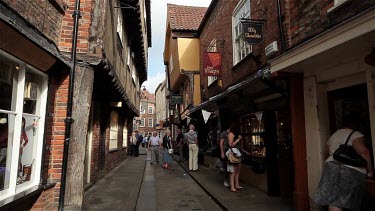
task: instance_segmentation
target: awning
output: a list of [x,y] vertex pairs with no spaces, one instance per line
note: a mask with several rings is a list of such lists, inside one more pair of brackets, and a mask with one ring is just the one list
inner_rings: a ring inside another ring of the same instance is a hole
[[271,78],[271,73],[269,68],[265,68],[265,69],[260,70],[253,74],[252,75],[241,82],[229,87],[224,91],[214,96],[209,98],[210,99],[206,101],[193,108],[190,110],[190,114],[192,114],[202,109],[205,109],[211,111],[217,110],[219,106],[218,107],[217,102],[233,93],[237,92],[245,88],[249,85],[255,82],[263,79],[267,79]]

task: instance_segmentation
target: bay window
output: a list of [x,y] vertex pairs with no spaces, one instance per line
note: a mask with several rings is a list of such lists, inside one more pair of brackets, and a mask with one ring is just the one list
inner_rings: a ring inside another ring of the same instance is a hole
[[21,192],[39,184],[42,158],[43,139],[47,94],[48,79],[47,75],[5,52],[0,50],[0,200]]

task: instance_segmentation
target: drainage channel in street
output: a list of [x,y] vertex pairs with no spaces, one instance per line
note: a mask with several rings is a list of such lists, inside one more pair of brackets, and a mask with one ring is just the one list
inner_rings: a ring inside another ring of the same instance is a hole
[[179,162],[177,160],[173,155],[172,157],[185,171],[202,190],[214,201],[216,205],[222,209],[224,211],[228,211],[228,208],[227,208],[214,196],[195,178],[192,174],[190,174],[189,170]]

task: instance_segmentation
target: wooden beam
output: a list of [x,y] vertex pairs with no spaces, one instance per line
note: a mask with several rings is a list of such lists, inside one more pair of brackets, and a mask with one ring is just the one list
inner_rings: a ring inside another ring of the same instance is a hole
[[308,191],[308,176],[307,172],[306,151],[306,137],[305,126],[304,103],[304,98],[303,75],[301,74],[297,74],[290,78],[290,103],[291,117],[292,135],[293,147],[294,171],[294,184],[293,203],[295,211],[306,210],[310,210],[310,205]]

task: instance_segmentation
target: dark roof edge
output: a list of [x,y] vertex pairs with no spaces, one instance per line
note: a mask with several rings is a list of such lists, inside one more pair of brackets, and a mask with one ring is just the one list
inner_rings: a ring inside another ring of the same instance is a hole
[[152,35],[151,31],[152,33],[151,24],[151,0],[146,0],[146,4],[147,26],[148,43],[148,47],[152,47]]
[[202,30],[205,26],[212,13],[216,6],[219,1],[220,0],[212,0],[205,14],[197,31],[199,35],[201,34]]

